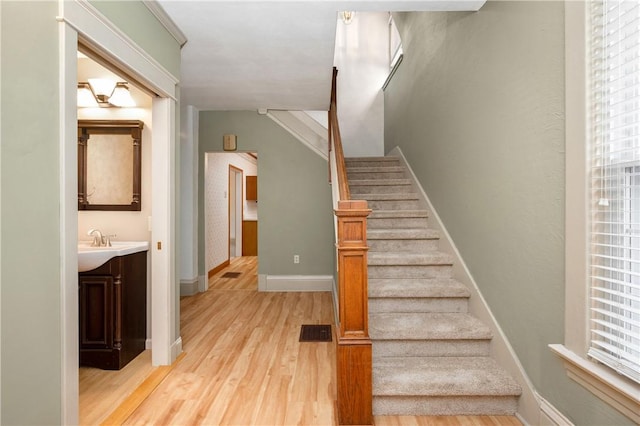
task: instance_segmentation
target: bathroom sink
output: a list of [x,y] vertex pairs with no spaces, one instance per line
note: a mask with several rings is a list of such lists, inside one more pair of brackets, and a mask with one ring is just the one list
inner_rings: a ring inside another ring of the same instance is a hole
[[149,249],[149,243],[146,241],[135,241],[131,242],[119,241],[112,241],[112,247],[91,247],[91,241],[80,241],[78,244],[78,271],[83,272],[92,270],[102,265],[114,257],[121,256],[147,250]]

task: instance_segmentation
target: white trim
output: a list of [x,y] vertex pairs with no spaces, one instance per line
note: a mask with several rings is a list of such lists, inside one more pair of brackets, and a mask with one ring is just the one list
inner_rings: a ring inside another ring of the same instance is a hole
[[265,274],[258,274],[258,291],[261,292],[268,291],[266,290],[267,286],[267,282],[266,284],[267,279],[267,275]]
[[191,296],[196,294],[199,292],[200,282],[200,277],[198,277],[188,280],[180,280],[180,296]]
[[198,278],[198,284],[199,282],[198,288],[199,292],[204,292],[208,290],[208,280],[206,276],[204,275],[200,275]]
[[178,43],[181,48],[186,44],[188,40],[185,34],[181,30],[178,26],[170,17],[158,2],[154,0],[142,0],[142,2],[172,36]]
[[171,355],[172,363],[183,351],[182,344],[182,340],[179,336],[173,343],[171,346]]
[[264,286],[260,291],[273,292],[331,292],[333,289],[333,277],[322,275],[265,275]]
[[[327,143],[328,134],[323,137],[318,131],[314,130],[312,123],[303,121],[299,117],[295,115],[295,111],[268,110],[266,115],[310,149],[325,160],[328,160],[328,141]],[[313,120],[316,125],[319,126],[321,125]]]
[[152,340],[151,338],[147,338],[145,341],[145,350],[149,350],[152,349]]
[[[175,168],[172,153],[175,153],[175,102],[168,98],[154,98],[152,102],[152,110],[154,126],[152,157],[152,220],[151,245],[152,307],[152,334],[153,338],[152,357],[152,365],[170,365],[174,359],[171,350],[171,338],[175,329],[176,316],[174,280],[175,248],[175,232],[173,220],[175,207],[174,198]],[[158,133],[158,124],[168,126]]]
[[107,54],[110,60],[133,73],[143,83],[162,96],[177,99],[176,86],[179,80],[167,70],[123,32],[111,22],[86,0],[75,0],[71,1],[61,1],[59,21],[63,21],[67,23],[79,33],[83,42],[103,53]]
[[640,424],[640,385],[623,376],[617,374],[610,368],[585,359],[562,345],[555,344],[549,346],[551,350],[562,358],[569,377],[618,410],[636,423]]
[[60,190],[60,258],[61,360],[61,415],[63,424],[78,424],[79,386],[79,368],[78,355],[79,351],[78,300],[77,225],[78,221],[77,202],[77,117],[76,99],[77,75],[77,33],[66,24],[58,24],[59,42],[59,55],[58,59],[59,73],[59,159],[60,175],[59,180]]
[[565,212],[573,212],[565,215],[565,339],[564,344],[573,352],[586,355],[588,349],[589,333],[588,329],[589,315],[587,310],[588,284],[587,270],[589,246],[586,239],[589,234],[587,214],[588,208],[588,190],[587,186],[589,170],[587,166],[587,148],[585,142],[589,138],[587,122],[587,76],[586,72],[587,50],[586,44],[587,38],[586,31],[587,17],[586,2],[568,1],[565,4],[565,133]]
[[472,295],[469,301],[469,312],[489,326],[493,334],[490,348],[491,356],[522,386],[522,394],[519,401],[518,412],[525,424],[538,424],[539,408],[538,401],[535,395],[535,389],[503,331],[482,295],[478,286],[466,265],[455,244],[406,159],[400,148],[396,147],[387,155],[398,157],[409,171],[411,178],[420,198],[424,201],[429,211],[431,227],[439,231],[441,236],[439,250],[454,256],[453,272],[456,279],[465,285],[471,291]]
[[540,426],[573,426],[573,423],[568,419],[554,406],[545,399],[538,394],[537,395],[540,402]]

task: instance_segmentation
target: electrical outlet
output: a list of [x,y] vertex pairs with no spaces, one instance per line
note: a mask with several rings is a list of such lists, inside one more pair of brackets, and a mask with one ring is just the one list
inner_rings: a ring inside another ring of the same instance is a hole
[[300,256],[298,255],[294,255],[294,264],[299,264],[300,262]]

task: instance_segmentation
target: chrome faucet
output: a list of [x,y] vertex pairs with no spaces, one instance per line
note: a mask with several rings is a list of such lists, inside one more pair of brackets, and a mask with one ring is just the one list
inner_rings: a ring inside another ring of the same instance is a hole
[[88,235],[93,235],[93,241],[91,245],[93,247],[99,247],[105,245],[104,237],[99,229],[90,229],[87,234]]

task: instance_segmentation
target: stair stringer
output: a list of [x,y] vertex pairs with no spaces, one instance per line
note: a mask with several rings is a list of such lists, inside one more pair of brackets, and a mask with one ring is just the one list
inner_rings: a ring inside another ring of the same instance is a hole
[[426,205],[430,213],[429,218],[429,227],[440,232],[440,240],[439,251],[454,256],[453,269],[453,276],[467,287],[471,293],[469,300],[469,313],[485,323],[494,334],[490,344],[490,356],[519,383],[522,389],[518,404],[517,417],[526,425],[534,425],[539,424],[541,406],[534,387],[507,338],[482,295],[474,279],[430,200],[418,180],[400,147],[396,147],[386,155],[399,158],[410,174],[409,178],[412,182],[419,197]]
[[266,115],[310,149],[325,160],[328,160],[328,130],[303,111],[268,110]]

